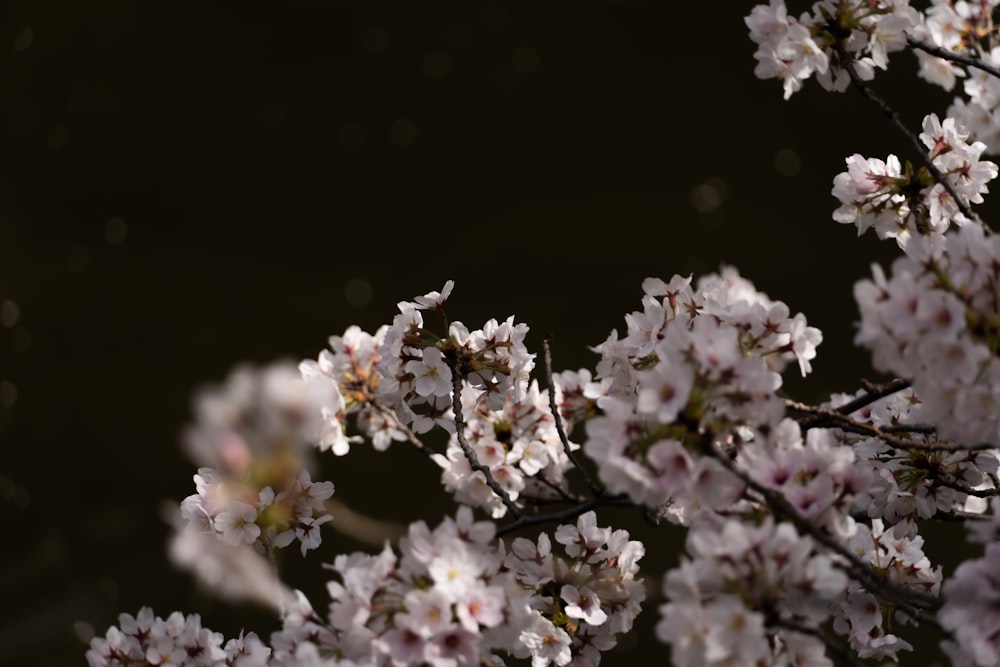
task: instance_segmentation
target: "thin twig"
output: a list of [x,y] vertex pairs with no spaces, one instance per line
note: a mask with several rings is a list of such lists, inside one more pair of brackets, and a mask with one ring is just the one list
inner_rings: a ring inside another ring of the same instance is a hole
[[991,489],[976,489],[962,482],[954,480],[935,478],[935,483],[940,486],[955,490],[968,495],[981,498],[988,498],[1000,496],[1000,490],[995,488]]
[[487,484],[490,488],[500,499],[511,515],[516,519],[520,519],[522,514],[519,508],[492,475],[488,466],[483,465],[478,461],[478,457],[467,440],[464,433],[465,424],[461,397],[462,379],[458,371],[457,364],[449,358],[448,362],[452,373],[452,384],[453,408],[457,439],[473,471],[481,472],[484,476]]
[[548,388],[548,392],[550,411],[553,416],[556,428],[565,453],[570,462],[580,473],[583,480],[595,497],[603,494],[604,490],[594,482],[584,467],[577,459],[571,449],[569,440],[564,428],[556,399],[555,387],[553,379],[551,353],[551,336],[546,336],[543,342],[545,375]]
[[632,507],[636,505],[624,494],[610,495],[604,494],[562,511],[528,516],[524,515],[520,516],[513,522],[497,529],[496,536],[501,537],[524,528],[545,523],[558,523],[571,520],[597,507],[610,505]]
[[887,425],[879,427],[883,433],[914,433],[930,435],[937,433],[937,426],[934,424],[898,424],[896,425]]
[[909,380],[899,379],[895,379],[881,386],[872,386],[866,387],[866,393],[842,405],[835,408],[835,412],[844,415],[848,415],[890,395],[909,388],[911,384]]
[[[854,420],[839,411],[822,408],[786,399],[785,404],[787,408],[819,416],[822,420],[803,420],[801,429],[832,426],[851,433],[879,438],[891,447],[903,450],[952,451],[981,451],[995,448],[986,442],[973,445],[963,445],[939,442],[928,442],[901,438],[891,435],[890,429]],[[892,430],[901,431],[909,430],[903,425]]]
[[379,400],[373,400],[371,404],[384,415],[391,418],[396,427],[406,436],[407,441],[414,445],[421,453],[429,457],[433,456],[434,452],[423,443],[416,435],[414,431],[400,421],[395,411],[390,408]]
[[969,513],[960,511],[954,511],[946,512],[938,510],[933,515],[928,518],[931,520],[945,522],[956,522],[963,523],[971,521],[975,522],[992,521],[992,517],[986,515]]
[[566,502],[575,503],[582,502],[586,499],[575,495],[571,495],[568,491],[558,484],[549,479],[542,474],[538,474],[533,478],[537,481],[552,490],[560,496],[562,502]]
[[934,56],[970,67],[978,69],[996,78],[1000,78],[1000,71],[976,57],[955,53],[946,49],[920,41],[907,34],[907,43],[911,48],[918,49]]

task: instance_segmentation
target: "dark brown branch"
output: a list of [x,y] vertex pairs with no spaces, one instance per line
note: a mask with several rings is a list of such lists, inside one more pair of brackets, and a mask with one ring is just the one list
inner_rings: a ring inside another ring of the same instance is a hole
[[534,477],[535,480],[547,487],[551,489],[560,496],[562,502],[570,502],[575,503],[584,502],[584,498],[570,494],[568,491],[558,484],[549,479],[543,475],[539,474]]
[[896,425],[887,425],[879,427],[883,433],[907,433],[934,434],[938,431],[935,424],[898,424]]
[[996,78],[1000,78],[1000,71],[986,63],[982,59],[967,55],[956,53],[940,47],[922,42],[907,34],[907,43],[911,48],[920,50],[931,55],[953,62],[980,70]]
[[635,505],[625,494],[611,495],[604,494],[562,511],[528,516],[524,515],[520,516],[513,522],[497,529],[495,536],[499,538],[527,527],[549,523],[560,523],[571,520],[591,510],[601,506],[619,506],[634,507]]
[[411,429],[400,421],[394,410],[393,410],[380,401],[374,400],[371,404],[384,415],[392,419],[395,425],[406,435],[407,441],[414,445],[423,455],[430,457],[435,453],[423,443]]
[[968,495],[981,498],[988,498],[1000,496],[1000,490],[995,488],[989,489],[976,489],[962,482],[955,480],[935,478],[935,483],[940,486],[955,490]]
[[[879,438],[891,447],[903,450],[952,451],[979,451],[995,448],[986,442],[974,445],[963,445],[939,442],[929,442],[899,438],[890,433],[890,427],[885,428],[854,420],[839,411],[816,407],[786,399],[784,404],[790,409],[811,414],[822,419],[804,420],[801,423],[803,430],[819,427],[833,427],[856,434]],[[907,427],[899,426],[892,429],[896,431],[908,431]]]
[[493,477],[489,468],[478,461],[478,457],[467,440],[464,433],[465,424],[461,398],[462,380],[457,368],[457,364],[449,358],[449,364],[452,374],[452,395],[454,418],[456,429],[456,436],[466,458],[470,464],[472,470],[480,472],[484,475],[487,484],[490,488],[500,499],[511,515],[516,519],[523,518],[520,510],[507,493]]
[[965,523],[971,521],[991,521],[992,517],[986,515],[957,511],[946,512],[938,510],[929,519],[935,521]]
[[[882,386],[866,386],[866,393],[834,409],[834,412],[843,415],[848,415],[856,411],[866,407],[879,400],[910,387],[910,381],[901,379],[895,379]],[[803,425],[803,428],[808,428],[808,426]]]
[[583,480],[595,497],[603,494],[604,490],[594,482],[584,467],[576,458],[571,449],[569,440],[564,428],[556,400],[555,387],[553,379],[551,355],[551,336],[547,336],[543,341],[544,355],[544,366],[545,376],[548,387],[548,394],[550,411],[553,416],[555,424],[564,452],[571,463],[580,473]]

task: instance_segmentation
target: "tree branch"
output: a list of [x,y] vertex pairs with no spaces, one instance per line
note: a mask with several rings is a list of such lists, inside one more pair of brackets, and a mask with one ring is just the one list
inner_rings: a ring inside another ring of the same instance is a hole
[[561,523],[575,518],[591,510],[601,506],[617,506],[632,507],[636,505],[624,494],[610,495],[604,494],[562,511],[528,516],[524,515],[520,516],[513,522],[497,529],[496,534],[498,538],[527,527],[548,523]]
[[971,56],[955,53],[946,49],[930,44],[921,41],[907,34],[907,44],[913,49],[917,49],[934,56],[980,70],[996,78],[1000,78],[1000,71],[982,61],[982,59]]
[[548,388],[549,407],[554,419],[555,425],[566,456],[572,464],[580,473],[583,480],[595,497],[600,496],[606,491],[595,483],[587,471],[576,458],[570,447],[569,440],[564,428],[556,400],[555,387],[553,379],[551,353],[551,336],[546,336],[543,342],[544,352],[544,362],[545,376]]
[[465,423],[461,398],[462,380],[455,362],[449,358],[448,363],[452,373],[452,394],[454,418],[456,429],[456,436],[466,458],[470,464],[472,470],[480,472],[484,475],[487,484],[490,488],[500,499],[511,515],[519,520],[523,514],[507,493],[499,484],[492,475],[489,467],[481,464],[475,452],[467,440],[464,433]]
[[[786,399],[785,404],[787,408],[823,417],[822,422],[803,420],[800,427],[804,430],[819,427],[834,427],[857,434],[879,438],[891,447],[903,450],[952,451],[981,451],[995,448],[986,442],[973,445],[965,445],[937,442],[926,442],[896,437],[888,431],[891,427],[895,431],[911,430],[905,426],[890,427],[884,428],[855,420],[837,410],[833,410],[817,407]],[[934,426],[917,425],[912,430],[920,432],[929,428],[932,433]]]

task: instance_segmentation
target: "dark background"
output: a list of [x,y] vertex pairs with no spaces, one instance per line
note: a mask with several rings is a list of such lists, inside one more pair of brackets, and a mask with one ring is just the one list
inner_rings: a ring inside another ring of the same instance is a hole
[[[221,380],[238,362],[315,357],[330,335],[356,323],[371,331],[394,316],[396,303],[457,280],[448,313],[472,327],[513,314],[533,327],[528,343],[537,352],[544,334],[554,334],[557,368],[589,366],[595,358],[585,346],[600,343],[639,303],[643,277],[712,271],[728,263],[825,332],[809,382],[788,375],[786,388],[803,400],[816,401],[872,375],[863,352],[853,349],[852,284],[896,249],[832,221],[831,181],[852,151],[878,157],[907,151],[903,139],[857,95],[830,95],[811,82],[786,103],[777,81],[758,81],[743,20],[753,3],[597,2],[156,2],[43,1],[0,4],[0,526],[0,665],[82,665],[87,633],[103,633],[121,611],[201,612],[206,624],[231,636],[245,626],[266,635],[275,623],[268,613],[214,602],[167,562],[160,502],[192,494],[193,467],[176,444],[196,387]],[[381,458],[356,447],[348,458],[323,461],[340,499],[379,518],[439,520],[448,502],[427,465],[399,445]],[[915,128],[925,111],[944,111],[946,97],[913,79],[914,56],[899,53],[877,86]],[[331,531],[319,552],[287,563],[288,576],[325,609],[320,562],[359,546]],[[676,533],[645,533],[651,577],[677,562]],[[658,616],[654,598],[640,619],[641,650],[666,655],[649,633]],[[634,637],[606,665],[636,658]]]

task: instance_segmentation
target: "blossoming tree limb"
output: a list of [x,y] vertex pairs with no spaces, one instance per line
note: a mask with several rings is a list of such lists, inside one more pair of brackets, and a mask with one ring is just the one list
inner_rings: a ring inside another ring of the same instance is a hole
[[[656,635],[673,665],[829,665],[905,659],[915,627],[935,629],[954,665],[1000,665],[1000,510],[997,450],[1000,440],[1000,242],[976,212],[999,168],[982,156],[1000,151],[1000,60],[992,17],[998,1],[932,2],[921,11],[904,0],[823,0],[795,19],[782,0],[772,0],[744,17],[756,48],[757,76],[781,79],[786,100],[812,78],[829,91],[857,90],[908,136],[916,162],[850,156],[833,182],[834,220],[895,240],[901,253],[887,274],[880,266],[853,288],[861,314],[855,343],[871,351],[873,368],[891,379],[812,405],[784,396],[782,375],[790,368],[808,376],[822,333],[729,267],[708,275],[644,280],[640,306],[597,347],[595,367],[554,372],[547,340],[540,387],[524,323],[493,318],[474,330],[445,313],[454,284],[398,304],[398,314],[373,334],[351,326],[312,361],[241,372],[201,401],[198,419],[185,442],[198,467],[195,493],[181,502],[175,552],[227,595],[270,600],[284,624],[267,642],[250,632],[229,640],[202,627],[198,615],[127,614],[86,652],[90,665],[493,665],[529,658],[532,665],[595,665],[632,626],[648,593],[639,565],[647,548],[623,529],[602,525],[598,512],[607,505],[634,507],[652,524],[667,522],[687,529],[685,556],[664,576]],[[281,550],[296,542],[305,556],[338,519],[328,511],[334,484],[313,481],[312,455],[346,456],[358,445],[385,452],[394,444],[419,448],[458,508],[433,527],[419,520],[376,553],[360,552],[335,557],[328,613],[322,615],[302,593],[282,587],[274,566]],[[949,90],[965,82],[944,118],[929,112],[916,134],[869,84],[893,53],[908,49],[918,58],[920,78]],[[958,522],[983,555],[966,560],[949,577],[926,556],[921,528],[931,521]]]

